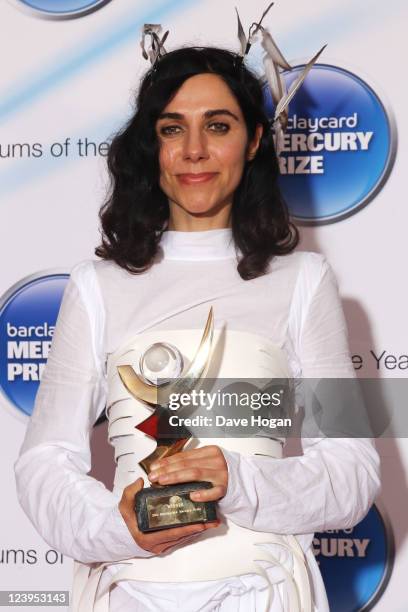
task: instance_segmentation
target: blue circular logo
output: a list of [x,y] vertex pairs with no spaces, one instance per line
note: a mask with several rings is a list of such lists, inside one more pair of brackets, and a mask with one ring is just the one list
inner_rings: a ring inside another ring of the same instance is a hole
[[[281,189],[292,216],[302,224],[321,224],[337,221],[353,214],[371,200],[383,185],[390,172],[396,151],[396,132],[394,123],[375,91],[359,77],[347,70],[331,65],[317,64],[311,70],[289,106],[289,120],[284,136],[284,147],[279,160],[281,176],[279,180]],[[273,105],[269,89],[265,82],[264,93],[267,115],[273,117]],[[288,89],[304,66],[298,66],[284,76]]]
[[33,409],[35,397],[51,344],[53,333],[63,294],[69,275],[60,273],[34,275],[24,279],[11,288],[1,300],[0,307],[0,387],[7,400],[25,415],[31,415]]
[[58,19],[71,18],[85,15],[98,9],[109,2],[111,0],[25,0],[17,0],[21,7],[30,10],[35,14],[42,17]]
[[338,530],[316,533],[313,543],[313,549],[321,571],[327,592],[331,612],[359,612],[366,611],[372,608],[381,596],[388,582],[392,569],[394,558],[394,540],[388,521],[384,517],[384,512],[380,513],[378,506],[374,505],[364,519],[352,529]]

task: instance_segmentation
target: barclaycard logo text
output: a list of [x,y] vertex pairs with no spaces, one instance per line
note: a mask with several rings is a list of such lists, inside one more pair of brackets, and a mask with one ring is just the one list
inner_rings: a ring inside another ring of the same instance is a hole
[[[283,146],[279,161],[281,190],[293,218],[300,223],[314,225],[338,221],[355,213],[371,201],[384,185],[392,167],[396,150],[396,128],[392,116],[377,92],[364,80],[348,70],[327,64],[315,64],[289,106],[288,124],[283,137]],[[272,119],[274,111],[269,89],[265,82],[264,94],[267,116]],[[302,66],[296,66],[285,78],[288,88],[301,70]]]
[[31,415],[34,405],[34,401],[50,350],[62,297],[69,275],[57,272],[51,272],[34,274],[21,280],[8,290],[0,299],[0,389],[7,403],[17,410],[20,414]]

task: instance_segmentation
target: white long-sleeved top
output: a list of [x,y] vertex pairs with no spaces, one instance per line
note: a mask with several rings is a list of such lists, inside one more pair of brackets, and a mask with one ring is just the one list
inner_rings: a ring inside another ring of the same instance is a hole
[[[65,290],[47,363],[36,398],[34,409],[15,468],[18,496],[24,510],[47,543],[64,554],[83,563],[108,562],[153,555],[135,543],[118,509],[118,498],[101,483],[88,475],[91,465],[89,440],[93,425],[104,409],[106,398],[106,359],[126,340],[146,330],[201,328],[211,304],[217,313],[215,327],[227,324],[229,328],[263,335],[283,349],[294,377],[321,378],[355,377],[348,349],[347,332],[336,280],[326,259],[317,253],[297,252],[272,259],[267,274],[246,282],[239,276],[231,229],[194,232],[167,231],[163,234],[160,255],[151,269],[140,275],[132,275],[112,262],[87,260],[76,265]],[[300,534],[310,544],[306,552],[313,584],[315,609],[321,612],[328,609],[324,586],[310,546],[315,531],[352,527],[365,516],[379,490],[379,458],[371,439],[303,438],[303,456],[278,459],[259,456],[246,457],[236,452],[224,450],[229,476],[227,495],[219,502],[219,509],[234,522],[250,529],[285,534]],[[225,597],[223,610],[259,609],[250,582],[241,579],[231,604],[232,581],[186,584],[122,583],[111,594],[111,609],[146,610],[168,609],[172,604],[189,611],[210,609]],[[276,597],[271,610],[283,610],[283,601]],[[188,607],[184,608],[187,593]]]

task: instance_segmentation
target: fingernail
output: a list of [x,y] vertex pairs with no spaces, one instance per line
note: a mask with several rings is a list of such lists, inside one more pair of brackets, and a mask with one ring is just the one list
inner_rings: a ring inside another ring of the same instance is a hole
[[158,476],[158,472],[154,471],[150,473],[149,472],[148,478],[149,476],[149,480],[153,480],[157,478]]

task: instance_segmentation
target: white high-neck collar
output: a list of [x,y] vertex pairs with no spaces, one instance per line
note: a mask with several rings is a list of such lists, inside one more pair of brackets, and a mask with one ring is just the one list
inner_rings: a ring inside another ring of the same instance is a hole
[[201,231],[187,231],[167,230],[163,232],[160,243],[163,253],[165,259],[180,260],[215,260],[236,257],[236,252],[231,228],[221,228]]

